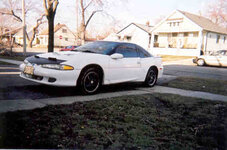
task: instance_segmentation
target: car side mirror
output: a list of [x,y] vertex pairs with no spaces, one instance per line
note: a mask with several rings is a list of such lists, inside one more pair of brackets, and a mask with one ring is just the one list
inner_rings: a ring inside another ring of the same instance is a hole
[[122,59],[123,57],[123,55],[118,53],[115,53],[110,56],[112,59]]

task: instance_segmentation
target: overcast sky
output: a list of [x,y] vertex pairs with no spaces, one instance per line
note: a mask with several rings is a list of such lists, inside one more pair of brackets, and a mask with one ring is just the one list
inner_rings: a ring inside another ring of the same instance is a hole
[[[121,2],[121,0],[105,0],[113,3],[104,10],[110,15],[104,15],[100,13],[97,13],[89,24],[88,29],[93,31],[96,30],[101,30],[106,27],[113,23],[113,17],[119,23],[121,27],[127,25],[132,22],[144,24],[149,20],[151,25],[154,25],[154,20],[161,16],[167,16],[176,9],[177,9],[197,14],[201,11],[203,13],[205,9],[208,4],[216,0],[122,0],[128,2]],[[75,5],[77,0],[59,0],[59,3],[55,20],[55,24],[59,23],[66,24],[72,31],[76,32],[76,9]],[[26,21],[30,20],[30,25],[34,22],[37,17],[33,16],[35,17],[31,17]],[[41,5],[42,8],[42,0],[37,0]],[[0,4],[1,6],[2,0],[0,0]],[[19,3],[22,0],[18,0]]]
[[[186,11],[197,14],[200,12],[198,11],[204,11],[204,10],[208,3],[209,3],[215,0],[128,0],[128,2],[126,3],[116,3],[110,7],[109,7],[107,11],[111,15],[117,20],[121,20],[122,24],[128,25],[126,24],[133,22],[144,24],[147,22],[145,21],[150,21],[151,26],[152,25],[154,24],[154,20],[160,16],[164,16],[168,15],[176,9]],[[57,12],[56,18],[56,22],[55,23],[59,22],[67,24],[68,26],[74,30],[75,30],[76,26],[75,11],[75,4],[76,0],[60,0],[60,3]],[[111,18],[106,19],[106,18],[99,14],[97,14],[91,23],[91,27],[96,26],[101,26],[110,23]]]

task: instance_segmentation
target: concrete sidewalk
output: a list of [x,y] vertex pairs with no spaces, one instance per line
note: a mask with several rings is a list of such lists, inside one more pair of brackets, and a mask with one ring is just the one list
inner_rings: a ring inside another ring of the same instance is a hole
[[204,92],[185,90],[179,89],[160,86],[156,86],[152,88],[139,88],[135,90],[119,92],[104,93],[100,93],[95,95],[85,96],[79,96],[61,97],[44,99],[40,99],[34,100],[30,99],[14,100],[4,100],[0,101],[0,113],[12,111],[23,110],[29,110],[37,108],[42,108],[49,105],[53,105],[70,104],[77,102],[92,101],[100,99],[104,99],[108,98],[124,96],[131,95],[140,95],[145,94],[160,93],[164,93],[175,94],[183,96],[190,97],[205,99],[215,101],[220,101],[227,102],[227,96],[226,96],[215,94]]

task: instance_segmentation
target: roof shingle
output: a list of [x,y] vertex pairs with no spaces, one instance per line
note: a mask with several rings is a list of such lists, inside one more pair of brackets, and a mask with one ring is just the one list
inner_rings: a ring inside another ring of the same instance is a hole
[[204,17],[193,14],[179,10],[178,11],[184,15],[192,21],[198,25],[205,30],[214,32],[218,33],[227,34],[227,28],[225,28],[221,27],[214,23],[209,19]]

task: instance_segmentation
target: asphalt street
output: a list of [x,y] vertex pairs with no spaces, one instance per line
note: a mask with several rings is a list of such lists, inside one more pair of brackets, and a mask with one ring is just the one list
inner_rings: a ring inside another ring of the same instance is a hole
[[[30,99],[37,100],[35,99],[53,98],[57,97],[76,96],[81,96],[81,92],[77,88],[69,87],[56,87],[44,85],[28,81],[19,77],[19,73],[18,66],[14,65],[0,65],[0,100],[11,100],[26,99]],[[203,78],[210,78],[223,80],[227,80],[227,68],[211,67],[203,67],[180,65],[166,65],[164,71],[164,75],[179,76],[191,76]],[[140,83],[125,83],[123,84],[119,84],[115,85],[105,86],[100,89],[100,93],[103,93],[134,90],[135,89],[144,86]],[[159,86],[161,83],[159,81]]]
[[164,74],[168,75],[179,76],[186,76],[202,78],[214,79],[223,80],[227,80],[227,67],[221,67],[205,66],[199,67],[201,66],[189,65],[168,65],[164,66]]

